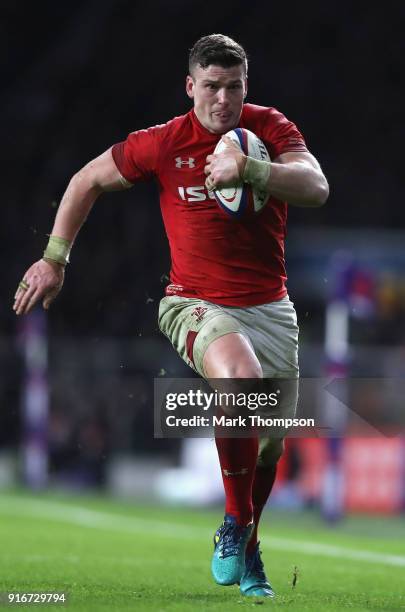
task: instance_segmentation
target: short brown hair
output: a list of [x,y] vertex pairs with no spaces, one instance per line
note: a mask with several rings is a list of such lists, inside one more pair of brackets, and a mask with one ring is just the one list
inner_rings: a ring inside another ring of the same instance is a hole
[[226,68],[242,64],[247,75],[247,56],[243,47],[231,38],[222,34],[211,34],[198,39],[190,51],[189,58],[189,72],[192,73],[194,67],[198,65],[205,69],[210,65],[217,65]]

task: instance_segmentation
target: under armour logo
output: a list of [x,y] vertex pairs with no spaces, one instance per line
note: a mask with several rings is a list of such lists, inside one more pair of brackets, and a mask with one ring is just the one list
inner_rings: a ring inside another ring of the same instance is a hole
[[223,469],[223,473],[225,476],[229,476],[246,475],[248,472],[248,468],[243,468],[239,471],[232,472],[225,469]]
[[175,158],[177,168],[181,168],[184,165],[188,165],[189,168],[194,168],[195,166],[195,159],[191,157],[188,158],[188,160],[184,160],[180,157],[176,157],[178,158]]

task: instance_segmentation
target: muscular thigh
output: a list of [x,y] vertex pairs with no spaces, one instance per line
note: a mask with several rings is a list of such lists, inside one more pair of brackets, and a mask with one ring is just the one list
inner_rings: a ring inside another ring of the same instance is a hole
[[263,376],[271,378],[297,378],[299,374],[298,361],[298,336],[299,330],[294,305],[287,296],[281,300],[261,305],[243,308],[235,307],[222,307],[224,311],[228,313],[239,322],[243,331],[250,341],[263,370]]
[[[229,313],[219,306],[203,300],[190,298],[183,298],[179,296],[169,296],[161,299],[159,311],[159,328],[168,338],[177,352],[185,362],[204,378],[213,373],[207,374],[204,368],[204,357],[207,350],[217,340],[230,334],[239,336],[242,342],[254,355],[250,342],[242,325]],[[238,361],[239,351],[234,351],[234,360]]]

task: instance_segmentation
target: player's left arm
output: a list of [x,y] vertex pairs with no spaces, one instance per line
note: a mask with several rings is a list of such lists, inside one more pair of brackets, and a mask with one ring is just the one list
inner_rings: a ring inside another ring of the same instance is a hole
[[[329,188],[327,180],[316,158],[310,152],[287,152],[280,155],[272,162],[260,162],[268,165],[269,172],[265,177],[268,192],[275,197],[290,204],[305,207],[318,207],[324,205],[329,195]],[[255,186],[255,172],[249,181]],[[248,169],[245,165],[244,175],[247,174]],[[257,180],[260,184],[260,175]]]
[[290,204],[305,207],[319,207],[325,203],[329,194],[329,186],[318,162],[312,154],[306,151],[294,152],[287,152],[279,155],[271,162],[254,159],[245,155],[237,145],[227,136],[222,137],[227,146],[221,153],[208,156],[205,171],[207,176],[206,185],[209,191],[216,189],[246,182],[259,191],[265,191],[277,198]]

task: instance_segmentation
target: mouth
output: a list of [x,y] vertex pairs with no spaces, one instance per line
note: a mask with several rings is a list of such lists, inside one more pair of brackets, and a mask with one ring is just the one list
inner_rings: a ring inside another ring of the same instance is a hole
[[219,111],[213,113],[214,117],[222,121],[226,121],[231,119],[232,118],[232,114],[231,112]]

